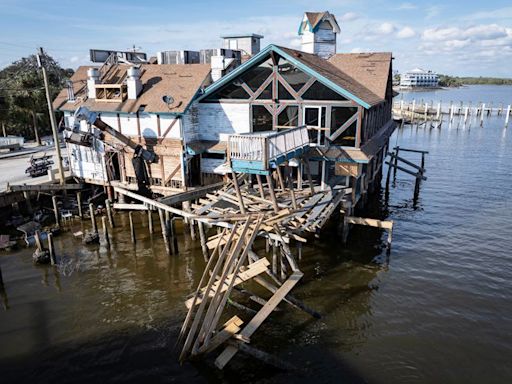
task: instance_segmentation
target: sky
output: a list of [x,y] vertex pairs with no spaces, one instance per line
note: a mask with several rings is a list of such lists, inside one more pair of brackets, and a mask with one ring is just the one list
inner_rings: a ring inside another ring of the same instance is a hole
[[394,58],[394,69],[401,72],[418,67],[449,75],[512,77],[512,4],[511,0],[461,1],[446,1],[340,0],[266,0],[250,1],[236,0],[211,1],[103,0],[60,1],[56,0],[0,0],[0,68],[34,52],[41,46],[65,67],[75,68],[89,63],[89,49],[130,50],[134,48],[153,56],[159,51],[168,50],[215,48],[222,46],[221,35],[236,33],[256,33],[264,35],[262,47],[272,43],[300,49],[300,37],[296,34],[304,11],[329,11],[336,16],[341,29],[337,39],[337,52],[392,51]]

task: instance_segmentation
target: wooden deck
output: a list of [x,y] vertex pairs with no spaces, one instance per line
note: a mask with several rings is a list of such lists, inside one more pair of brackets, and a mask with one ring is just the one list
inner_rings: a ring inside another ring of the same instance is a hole
[[270,174],[270,169],[279,165],[292,158],[299,157],[309,149],[310,142],[308,133],[308,129],[305,125],[300,127],[292,128],[279,132],[272,131],[240,135],[230,135],[228,142],[228,157],[232,170],[238,173],[247,173],[265,175]]

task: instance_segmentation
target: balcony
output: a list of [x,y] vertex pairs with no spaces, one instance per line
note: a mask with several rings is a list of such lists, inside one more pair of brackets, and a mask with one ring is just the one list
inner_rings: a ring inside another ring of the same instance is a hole
[[233,171],[240,173],[247,173],[267,175],[271,169],[293,158],[300,156],[309,149],[310,142],[308,133],[308,129],[305,125],[300,127],[292,128],[279,132],[271,131],[229,136],[228,143],[228,159]]

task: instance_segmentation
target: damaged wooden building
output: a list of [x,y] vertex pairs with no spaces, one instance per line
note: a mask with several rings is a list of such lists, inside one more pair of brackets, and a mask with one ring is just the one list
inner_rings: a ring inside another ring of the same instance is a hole
[[[257,163],[262,157],[252,159],[248,153],[244,154],[228,143],[257,141],[270,135],[303,128],[301,137],[298,133],[291,136],[296,145],[292,150],[274,147],[274,157],[284,156],[287,166],[291,167],[296,182],[301,183],[306,177],[303,163],[292,156],[306,158],[313,180],[324,189],[331,185],[339,185],[352,188],[352,206],[356,205],[379,178],[389,138],[395,127],[391,116],[392,98],[392,53],[368,53],[352,54],[336,53],[336,38],[340,31],[336,18],[329,12],[306,12],[299,27],[303,50],[296,50],[271,44],[258,52],[260,35],[252,56],[238,66],[231,65],[232,60],[221,56],[212,57],[211,64],[135,64],[111,60],[99,67],[80,67],[54,102],[54,107],[64,113],[69,161],[72,175],[88,183],[109,186],[116,184],[132,190],[136,189],[135,173],[131,161],[134,150],[108,134],[100,134],[96,128],[82,121],[78,129],[73,114],[81,105],[97,113],[99,118],[119,133],[157,155],[157,160],[148,165],[149,188],[154,192],[165,196],[220,181],[225,174],[235,172],[265,175],[284,161],[271,161],[262,166]],[[213,82],[212,72],[218,73],[219,67],[223,76]]]

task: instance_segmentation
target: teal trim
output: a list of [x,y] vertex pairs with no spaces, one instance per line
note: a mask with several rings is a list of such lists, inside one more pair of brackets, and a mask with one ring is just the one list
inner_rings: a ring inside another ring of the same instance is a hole
[[266,166],[265,165],[262,161],[242,160],[231,160],[231,167],[235,170],[242,169],[265,170],[266,170]]
[[[303,33],[302,25],[303,23],[302,21],[299,26],[298,33],[298,35],[302,35]],[[309,25],[310,30],[314,31],[312,26],[309,21],[310,20],[306,20],[307,25]]]
[[347,98],[352,100],[367,109],[371,108],[371,105],[362,100],[325,77],[307,66],[300,61],[286,53],[278,47],[270,43],[267,47],[252,58],[240,66],[205,89],[204,93],[196,100],[200,101],[210,95],[224,85],[238,77],[242,73],[256,63],[263,57],[272,51],[277,53],[301,70],[315,78],[321,83]]
[[200,101],[230,81],[234,80],[237,77],[248,68],[249,68],[256,63],[267,54],[269,54],[274,46],[270,44],[257,54],[231,72],[224,76],[220,79],[209,86],[205,89],[203,94],[196,100]]
[[352,94],[330,80],[321,75],[304,64],[298,60],[287,54],[278,47],[274,47],[274,51],[281,55],[297,67],[305,72],[311,76],[314,77],[324,85],[332,89],[338,93],[354,101],[368,110],[372,106],[370,105],[359,98]]

